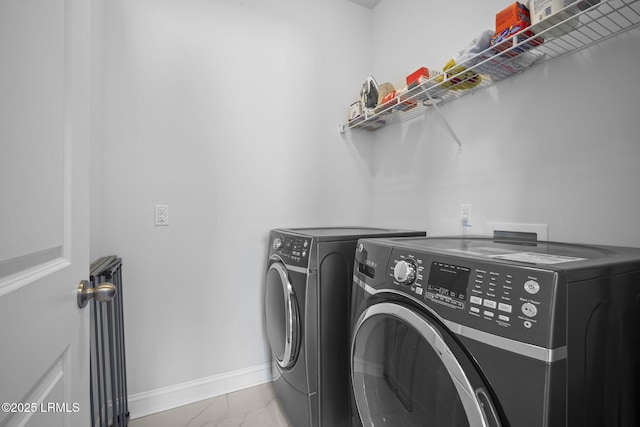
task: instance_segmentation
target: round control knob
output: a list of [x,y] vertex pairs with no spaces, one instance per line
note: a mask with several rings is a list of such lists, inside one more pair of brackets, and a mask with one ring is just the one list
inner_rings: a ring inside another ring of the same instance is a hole
[[538,282],[534,280],[529,280],[524,283],[524,288],[526,292],[533,295],[538,293],[540,289],[540,286]]
[[394,270],[394,277],[399,283],[404,284],[411,284],[415,280],[416,272],[416,266],[413,261],[407,260],[401,260],[395,265]]
[[537,314],[537,309],[535,305],[531,303],[524,303],[521,308],[523,314],[528,317],[535,317]]
[[279,237],[278,237],[274,239],[273,244],[273,248],[277,250],[282,248],[283,246],[283,242],[281,238]]

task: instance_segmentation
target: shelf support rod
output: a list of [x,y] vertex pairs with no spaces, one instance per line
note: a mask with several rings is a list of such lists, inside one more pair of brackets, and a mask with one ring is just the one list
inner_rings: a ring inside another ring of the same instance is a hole
[[426,93],[431,105],[434,107],[436,112],[447,128],[451,134],[458,146],[459,153],[462,153],[462,144],[456,133],[454,131],[445,117],[441,112],[437,104],[428,91]]

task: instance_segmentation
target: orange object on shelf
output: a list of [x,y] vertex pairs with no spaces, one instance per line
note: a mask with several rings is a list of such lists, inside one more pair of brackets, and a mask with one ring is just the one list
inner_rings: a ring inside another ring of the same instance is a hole
[[386,109],[398,103],[398,99],[396,97],[396,91],[394,90],[390,92],[383,97],[374,111],[377,113],[381,112]]
[[386,95],[382,100],[381,104],[383,105],[392,100],[395,98],[396,94],[395,90]]
[[498,33],[509,27],[514,25],[520,21],[523,21],[530,25],[531,24],[529,9],[525,5],[519,2],[515,2],[496,14],[496,25],[495,32]]

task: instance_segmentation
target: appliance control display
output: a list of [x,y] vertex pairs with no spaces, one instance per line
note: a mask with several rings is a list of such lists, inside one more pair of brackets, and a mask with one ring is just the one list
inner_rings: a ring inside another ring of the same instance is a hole
[[442,295],[465,301],[467,288],[470,272],[469,268],[436,261],[433,261],[431,267],[426,289]]
[[309,252],[310,239],[303,237],[280,236],[275,238],[272,243],[273,248],[282,258],[294,261],[301,262],[306,260]]
[[390,258],[387,283],[370,282],[371,287],[387,287],[395,292],[406,294],[424,305],[445,320],[483,332],[536,345],[548,347],[550,342],[554,297],[558,279],[555,272],[542,268],[508,265],[491,261],[468,259],[438,254],[422,253],[403,248],[394,248]]

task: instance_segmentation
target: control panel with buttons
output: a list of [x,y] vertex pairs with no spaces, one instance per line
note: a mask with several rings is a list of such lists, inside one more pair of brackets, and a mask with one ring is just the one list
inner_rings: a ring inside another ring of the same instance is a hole
[[308,259],[311,248],[312,239],[309,237],[302,237],[286,235],[282,234],[273,238],[271,244],[271,253],[276,254],[286,263],[292,265],[304,267],[308,265]]
[[553,271],[510,264],[489,262],[472,259],[441,256],[435,254],[411,252],[403,248],[394,248],[389,265],[388,281],[396,290],[410,295],[427,305],[443,319],[486,332],[542,346],[548,345],[557,277]]

